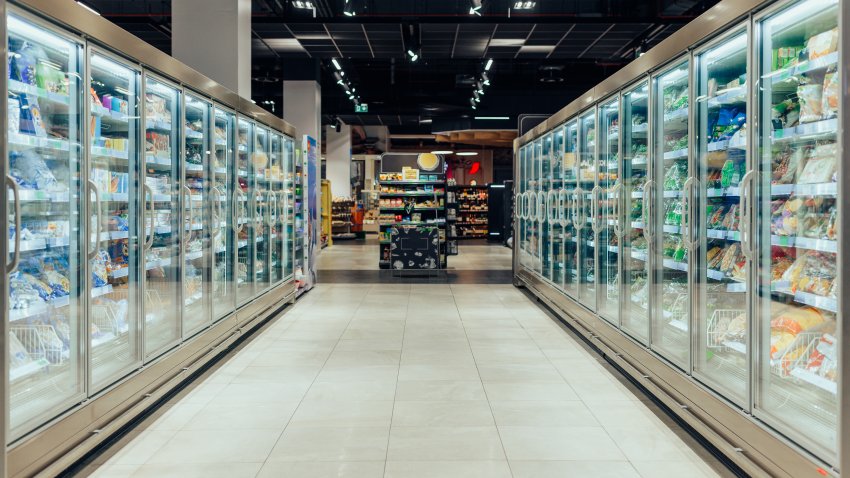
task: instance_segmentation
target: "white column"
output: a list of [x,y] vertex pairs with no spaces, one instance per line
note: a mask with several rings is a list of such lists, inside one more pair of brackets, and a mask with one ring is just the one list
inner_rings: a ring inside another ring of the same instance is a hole
[[172,14],[172,56],[247,99],[251,99],[251,0],[173,0],[171,4]]
[[338,134],[333,125],[325,127],[326,143],[326,151],[325,155],[326,163],[326,179],[331,181],[332,197],[351,197],[351,127],[343,123]]
[[299,135],[308,135],[316,139],[318,144],[322,145],[321,116],[321,88],[318,82],[311,80],[301,80],[297,81],[283,81],[283,118],[297,129]]

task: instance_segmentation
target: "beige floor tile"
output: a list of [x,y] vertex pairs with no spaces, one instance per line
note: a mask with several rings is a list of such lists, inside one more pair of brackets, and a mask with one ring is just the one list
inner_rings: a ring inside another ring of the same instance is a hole
[[554,367],[547,363],[541,364],[479,364],[478,368],[482,381],[486,382],[503,381],[533,381],[562,383],[564,380]]
[[120,464],[109,463],[100,466],[89,475],[90,478],[126,478],[131,476],[141,465],[137,464]]
[[506,478],[511,478],[511,471],[506,461],[391,461],[386,464],[386,472],[383,478]]
[[395,403],[392,419],[392,427],[414,427],[435,426],[440,427],[461,426],[490,426],[494,424],[493,418],[488,401],[483,400],[479,401],[466,400],[468,401],[400,401]]
[[569,385],[564,382],[532,382],[518,381],[516,382],[486,382],[484,385],[487,396],[490,401],[502,401],[517,400],[526,401],[579,400],[578,396]]
[[335,350],[327,360],[326,367],[343,366],[353,366],[364,365],[368,366],[391,365],[398,365],[400,361],[401,352],[393,350],[359,351],[349,351]]
[[507,456],[509,460],[558,460],[623,461],[627,459],[602,427],[524,427],[500,426],[499,431]]
[[302,399],[310,385],[310,382],[302,382],[298,383],[242,383],[230,384],[218,393],[214,400],[217,404],[228,404],[245,405],[255,403],[274,403],[298,401]]
[[472,364],[467,364],[461,367],[457,364],[447,363],[448,364],[433,365],[405,364],[400,367],[398,377],[399,381],[431,381],[435,380],[466,381],[474,381],[479,380],[479,370]]
[[361,461],[384,461],[387,454],[387,444],[389,433],[389,427],[354,427],[350,428],[332,427],[301,427],[289,426],[282,435],[269,456],[268,462]]
[[403,342],[402,337],[387,339],[374,339],[352,340],[340,340],[336,346],[335,351],[339,351],[388,350],[394,350],[401,351]]
[[486,396],[481,382],[477,380],[473,381],[399,381],[397,385],[395,399],[397,402],[402,401],[442,401],[465,400],[486,400]]
[[600,425],[582,401],[496,401],[490,400],[497,426],[534,426],[545,427],[549,426],[558,427],[594,427]]
[[265,461],[280,435],[280,430],[234,430],[187,430],[176,432],[174,436],[147,460],[146,464],[191,464],[195,463],[208,464],[234,463],[238,462],[253,463],[260,463]]
[[270,462],[265,464],[260,471],[256,478],[383,478],[385,463],[381,461],[343,462],[315,462]]
[[503,460],[505,457],[496,427],[392,427],[387,458],[390,461],[494,460]]
[[592,400],[585,403],[603,427],[608,428],[633,429],[651,429],[663,426],[662,422],[640,401],[622,400]]
[[145,463],[172,438],[179,432],[175,430],[152,430],[150,431],[144,431],[118,451],[109,461],[108,464],[129,465],[140,465]]
[[605,428],[609,435],[631,461],[688,461],[687,457],[681,450],[682,443],[680,439],[670,437],[662,432],[659,427],[640,429]]
[[236,377],[231,382],[231,384],[249,384],[251,383],[272,384],[308,383],[313,381],[321,369],[322,365],[311,365],[307,366],[291,365],[282,365],[278,366],[251,366],[247,367]]
[[141,466],[132,474],[132,478],[254,478],[262,466],[262,462],[254,463],[215,463],[211,464],[187,463],[147,464]]
[[393,401],[332,401],[328,400],[314,401],[304,400],[297,409],[290,420],[290,426],[303,427],[389,427],[393,412]]
[[366,381],[376,381],[380,382],[393,381],[398,380],[399,370],[399,365],[375,365],[367,366],[345,365],[339,365],[337,366],[325,366],[316,378],[316,381],[334,382],[349,381],[363,382]]
[[684,477],[693,478],[707,478],[716,476],[716,474],[710,474],[702,467],[688,460],[683,461],[633,461],[632,464],[637,470],[641,477],[646,478],[680,478]]
[[394,400],[396,393],[396,381],[383,381],[379,382],[369,381],[339,381],[335,382],[316,382],[312,384],[304,399],[309,401],[324,400],[352,400],[356,401],[371,400],[386,400],[390,401]]
[[186,423],[183,430],[217,430],[266,429],[282,431],[300,402],[255,403],[249,406],[230,404],[217,404],[213,401]]
[[182,403],[178,403],[165,412],[162,416],[156,419],[147,429],[150,430],[180,430],[195,416],[203,409],[205,408],[205,404]]
[[[569,477],[618,478],[641,478],[633,466],[628,461],[511,461],[510,465],[513,473],[513,478],[565,478]],[[684,478],[689,475],[683,475],[679,478]]]

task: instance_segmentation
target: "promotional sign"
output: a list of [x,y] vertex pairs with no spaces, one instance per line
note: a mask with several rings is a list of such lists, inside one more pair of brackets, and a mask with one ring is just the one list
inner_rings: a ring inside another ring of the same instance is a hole
[[305,251],[304,291],[312,288],[316,281],[316,268],[317,258],[320,248],[319,243],[320,231],[319,210],[318,152],[317,140],[304,134],[302,146],[304,166],[303,189],[306,193],[306,204],[307,232],[308,236]]

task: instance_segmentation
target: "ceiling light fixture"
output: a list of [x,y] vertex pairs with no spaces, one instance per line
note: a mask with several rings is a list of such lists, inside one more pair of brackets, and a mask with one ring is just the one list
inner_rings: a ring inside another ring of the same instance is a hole
[[484,69],[485,71],[489,71],[493,64],[493,59],[491,58],[492,59],[488,59],[486,64],[485,65]]
[[78,0],[75,2],[80,6],[87,10],[96,15],[101,16],[101,14],[96,10],[92,7]]
[[341,66],[335,58],[332,58],[331,62],[335,67],[338,70],[342,70]]
[[464,151],[466,152],[460,152],[454,153],[458,156],[477,156],[478,154],[478,152],[468,151]]
[[481,11],[482,7],[483,0],[471,0],[470,4],[471,3],[469,11],[469,15],[474,15],[481,16],[480,9]]
[[411,50],[407,50],[407,54],[409,55],[410,59],[411,62],[415,62],[418,60],[419,56],[419,54]]
[[434,151],[431,151],[431,154],[440,155],[449,155],[453,154],[453,151],[449,150],[438,150]]
[[337,84],[342,85],[344,84],[344,82],[340,73],[341,72],[334,72],[334,77],[337,81]]
[[314,9],[313,5],[311,1],[307,1],[295,0],[294,2],[293,0],[293,4],[296,8],[303,9]]
[[514,4],[514,10],[529,10],[534,9],[536,5],[536,1],[516,1]]
[[477,116],[473,118],[476,120],[509,120],[510,118],[511,117],[503,116]]
[[482,81],[483,85],[488,86],[491,84],[490,81],[488,74],[486,72],[482,72]]

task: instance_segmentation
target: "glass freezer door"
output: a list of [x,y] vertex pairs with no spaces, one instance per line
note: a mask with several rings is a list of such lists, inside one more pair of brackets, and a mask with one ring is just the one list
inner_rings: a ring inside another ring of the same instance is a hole
[[622,241],[624,293],[628,296],[624,301],[621,327],[637,339],[646,344],[649,336],[650,285],[649,246],[651,242],[648,227],[647,218],[651,185],[648,172],[648,145],[649,91],[648,82],[643,82],[623,94],[623,120],[620,125],[623,130],[622,202],[623,212],[620,216],[624,219]]
[[750,317],[747,291],[749,260],[745,244],[741,242],[741,209],[747,207],[740,192],[749,167],[747,163],[747,34],[740,31],[717,41],[716,46],[695,55],[696,85],[696,161],[698,193],[695,205],[697,237],[693,250],[696,267],[697,350],[694,359],[694,372],[725,396],[742,405],[749,402],[749,381],[748,326]]
[[145,184],[148,215],[146,219],[146,231],[147,239],[144,247],[145,283],[144,291],[145,329],[145,357],[152,357],[177,343],[181,336],[180,307],[180,260],[181,238],[179,222],[180,198],[179,154],[180,150],[180,93],[178,89],[146,74],[145,79]]
[[291,139],[284,137],[284,171],[285,175],[284,192],[284,201],[282,205],[286,221],[285,234],[286,243],[284,260],[286,265],[284,270],[285,278],[291,277],[293,273],[294,244],[296,234],[294,209],[295,201],[294,195],[296,178],[295,175],[295,160],[294,143]]
[[[9,364],[10,436],[17,437],[63,411],[64,407],[80,399],[84,389],[80,328],[84,325],[84,250],[92,257],[99,252],[97,235],[87,241],[83,233],[84,199],[97,211],[97,190],[83,185],[81,124],[84,88],[81,83],[82,48],[79,43],[14,15],[9,15],[7,44],[9,72],[7,98],[8,175],[6,181],[9,216],[8,246],[10,270],[7,276],[9,291],[7,316],[9,328],[7,347]],[[98,218],[91,218],[92,227],[102,224]]]
[[578,299],[578,226],[576,217],[578,196],[578,163],[577,159],[578,131],[578,122],[574,120],[567,123],[564,129],[565,138],[564,143],[563,167],[564,175],[564,203],[565,213],[564,238],[564,291],[574,299]]
[[540,170],[540,174],[539,189],[545,203],[544,209],[543,213],[539,219],[540,235],[540,249],[541,253],[540,268],[540,272],[545,279],[551,279],[551,246],[549,212],[551,204],[551,196],[548,194],[551,189],[551,151],[552,139],[551,134],[547,134],[540,142],[540,154],[539,158]]
[[211,296],[214,320],[221,319],[235,310],[236,290],[234,260],[235,228],[233,221],[233,176],[232,165],[234,164],[235,118],[234,114],[220,109],[215,109],[214,118],[214,139],[211,192],[212,204],[212,287]]
[[282,281],[283,277],[284,235],[284,220],[285,214],[283,208],[285,201],[283,190],[284,175],[282,167],[283,155],[282,137],[276,133],[271,133],[270,162],[271,166],[267,171],[268,180],[270,185],[269,201],[269,212],[271,232],[271,246],[270,259],[271,263],[270,278],[271,284],[275,285]]
[[612,323],[619,324],[620,274],[619,276],[620,224],[619,203],[620,199],[619,152],[620,139],[619,100],[613,100],[598,107],[599,141],[599,152],[597,164],[599,189],[594,204],[596,220],[599,286],[599,304],[601,316]]
[[578,297],[580,302],[590,309],[595,311],[597,307],[596,302],[596,263],[595,220],[594,206],[597,192],[596,136],[595,110],[590,110],[579,118],[579,141],[578,145],[579,163],[578,226],[579,227],[578,240],[579,252]]
[[839,375],[838,349],[847,345],[839,343],[837,335],[839,280],[837,272],[839,242],[837,220],[840,197],[838,178],[841,89],[839,58],[837,22],[840,14],[838,1],[792,1],[760,20],[758,55],[760,83],[759,116],[760,162],[758,228],[760,249],[758,339],[758,381],[756,385],[756,414],[823,458],[835,463],[838,416],[837,380]]
[[270,267],[270,232],[269,209],[270,187],[269,178],[267,173],[269,169],[269,131],[261,127],[255,127],[255,144],[252,156],[252,165],[254,169],[255,185],[255,191],[253,197],[253,231],[256,245],[255,284],[255,296],[269,289]]
[[233,197],[235,208],[233,221],[236,225],[237,237],[237,304],[241,305],[253,298],[254,293],[255,259],[255,249],[254,228],[251,220],[253,215],[249,208],[253,206],[254,184],[253,168],[251,157],[254,145],[253,136],[253,125],[245,120],[239,119],[238,123],[237,144],[236,181]]
[[183,236],[183,301],[184,305],[183,322],[183,336],[187,337],[211,323],[211,305],[209,296],[211,273],[211,254],[212,232],[216,225],[210,224],[211,212],[209,193],[211,187],[211,124],[212,104],[191,94],[186,94],[184,111],[183,204],[184,225]]
[[136,367],[140,361],[140,323],[138,319],[140,231],[142,224],[138,201],[139,193],[137,179],[139,172],[139,93],[140,72],[103,54],[92,52],[90,56],[90,81],[89,138],[90,150],[89,178],[99,195],[95,211],[104,222],[98,227],[101,236],[97,253],[89,265],[91,271],[89,308],[90,326],[90,380],[93,393],[100,390]]
[[685,61],[674,65],[654,78],[653,134],[655,138],[654,171],[657,178],[657,195],[650,220],[654,221],[653,230],[659,232],[655,235],[656,279],[660,287],[660,307],[654,309],[652,346],[682,368],[688,368],[690,344],[689,327],[689,275],[688,238],[683,236],[682,224],[687,218],[684,192],[689,175],[689,62]]
[[551,164],[550,168],[551,172],[550,191],[554,198],[550,220],[550,242],[552,275],[550,280],[559,288],[563,288],[564,274],[564,254],[563,213],[563,195],[558,196],[563,190],[563,179],[564,131],[562,126],[557,126],[552,135],[552,146],[550,158]]

